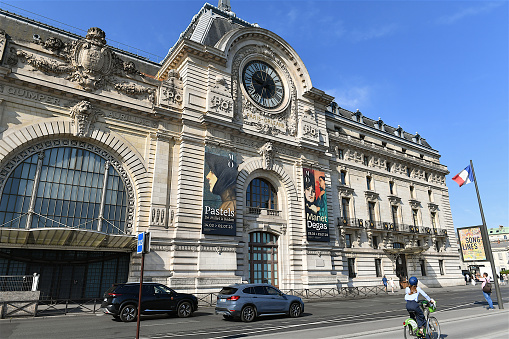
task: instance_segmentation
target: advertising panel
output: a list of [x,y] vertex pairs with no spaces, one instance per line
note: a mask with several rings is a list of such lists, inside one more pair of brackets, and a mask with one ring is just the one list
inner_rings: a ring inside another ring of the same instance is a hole
[[476,226],[472,227],[459,228],[457,229],[463,261],[483,261],[487,260],[481,233],[481,226]]
[[326,195],[325,176],[324,172],[303,168],[305,212],[306,230],[308,241],[318,241],[329,242],[329,237],[328,216]]
[[236,235],[236,184],[238,169],[235,153],[222,150],[212,149],[206,146],[205,151],[205,165],[203,195],[202,234],[221,235]]

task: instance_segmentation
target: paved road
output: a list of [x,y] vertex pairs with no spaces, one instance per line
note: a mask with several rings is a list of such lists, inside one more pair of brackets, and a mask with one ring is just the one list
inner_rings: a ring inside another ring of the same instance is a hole
[[[306,303],[305,312],[302,317],[295,319],[283,317],[265,317],[248,324],[235,321],[226,321],[214,314],[213,308],[207,307],[200,308],[193,317],[185,319],[160,315],[142,317],[140,333],[141,338],[161,339],[166,338],[254,338],[383,338],[402,338],[402,322],[407,316],[402,290],[396,293],[360,300],[325,300]],[[443,333],[442,338],[508,338],[509,324],[509,286],[501,286],[506,310],[488,311],[479,286],[460,286],[451,288],[425,289],[438,303],[438,311],[435,315],[439,319]],[[137,323],[123,323],[114,321],[110,315],[73,315],[38,318],[17,318],[0,320],[0,338],[18,339],[35,338],[68,339],[109,338],[122,339],[135,337]]]

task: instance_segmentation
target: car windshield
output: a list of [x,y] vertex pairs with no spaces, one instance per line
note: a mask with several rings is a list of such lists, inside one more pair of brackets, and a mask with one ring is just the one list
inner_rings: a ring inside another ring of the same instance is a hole
[[235,293],[238,289],[237,288],[229,287],[223,287],[219,294],[224,295],[231,295]]

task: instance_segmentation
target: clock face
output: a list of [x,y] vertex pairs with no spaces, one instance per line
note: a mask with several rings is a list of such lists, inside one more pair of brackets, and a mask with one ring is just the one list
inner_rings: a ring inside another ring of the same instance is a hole
[[271,109],[279,106],[283,102],[284,96],[284,88],[281,79],[276,71],[271,66],[264,62],[260,61],[251,61],[244,67],[243,74],[243,83],[246,90],[250,97],[258,104],[263,107]]

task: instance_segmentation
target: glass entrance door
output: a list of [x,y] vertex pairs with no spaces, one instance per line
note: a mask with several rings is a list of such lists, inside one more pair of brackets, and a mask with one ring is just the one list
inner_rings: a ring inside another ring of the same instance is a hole
[[266,232],[255,232],[250,234],[249,251],[249,255],[250,283],[268,283],[278,287],[278,269],[277,236]]

